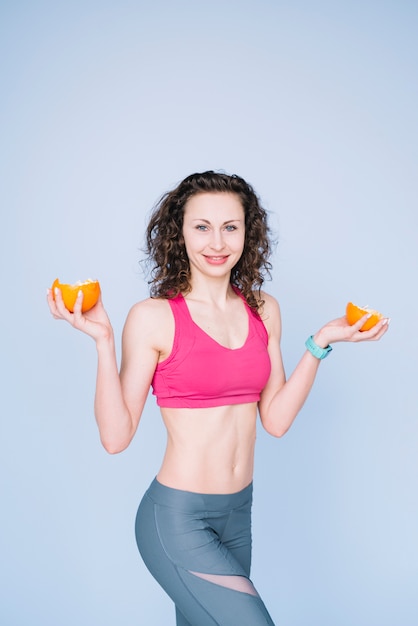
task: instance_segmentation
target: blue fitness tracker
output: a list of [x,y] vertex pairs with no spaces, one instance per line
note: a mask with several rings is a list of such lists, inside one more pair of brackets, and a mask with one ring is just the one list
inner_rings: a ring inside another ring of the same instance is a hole
[[315,342],[312,335],[306,340],[305,345],[308,351],[316,358],[321,360],[328,356],[328,354],[332,351],[332,347],[329,345],[325,348],[318,346]]

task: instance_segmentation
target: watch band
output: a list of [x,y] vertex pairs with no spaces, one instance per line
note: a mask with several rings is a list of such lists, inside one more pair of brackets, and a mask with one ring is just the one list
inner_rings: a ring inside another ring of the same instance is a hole
[[312,335],[306,340],[305,345],[308,351],[316,358],[321,360],[325,358],[332,351],[332,347],[329,345],[325,348],[318,346],[314,340]]

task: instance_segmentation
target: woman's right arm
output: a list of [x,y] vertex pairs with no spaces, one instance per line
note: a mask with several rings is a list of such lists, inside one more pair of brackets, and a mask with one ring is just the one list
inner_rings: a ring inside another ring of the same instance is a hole
[[122,353],[122,363],[120,375],[118,370],[113,330],[100,298],[96,306],[85,314],[81,313],[82,293],[78,298],[74,308],[74,313],[70,313],[64,306],[59,289],[54,298],[48,291],[48,302],[51,312],[56,319],[66,320],[75,328],[89,335],[95,340],[98,358],[96,390],[94,407],[101,440],[104,447],[110,453],[120,452],[128,446],[136,431],[149,390],[160,352],[159,347],[154,345],[155,330],[158,326],[155,313],[155,304],[145,301],[133,306],[128,315],[123,332]]

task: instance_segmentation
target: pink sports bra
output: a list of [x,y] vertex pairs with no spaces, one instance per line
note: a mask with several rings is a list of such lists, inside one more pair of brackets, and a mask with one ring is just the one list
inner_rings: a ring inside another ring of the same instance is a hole
[[172,351],[168,357],[157,365],[152,382],[153,393],[157,398],[157,403],[160,407],[179,408],[202,408],[256,402],[260,401],[260,395],[269,378],[271,367],[267,350],[268,336],[266,329],[258,313],[252,310],[238,290],[234,288],[244,301],[248,313],[249,327],[247,338],[243,346],[237,349],[230,349],[221,345],[201,329],[192,319],[185,300],[181,294],[174,298],[168,300],[175,319],[175,333]]

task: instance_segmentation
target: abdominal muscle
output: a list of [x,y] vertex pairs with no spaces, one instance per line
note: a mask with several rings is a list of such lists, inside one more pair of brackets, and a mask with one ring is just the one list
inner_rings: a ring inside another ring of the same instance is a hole
[[212,493],[219,494],[236,493],[250,484],[253,474],[257,408],[257,403],[245,404],[210,408],[190,409],[161,409],[162,415],[167,431],[167,446],[162,465],[157,477],[158,481],[164,485],[178,489],[200,493]]

